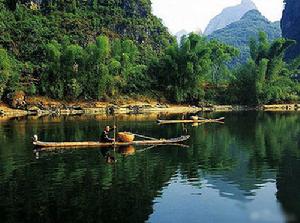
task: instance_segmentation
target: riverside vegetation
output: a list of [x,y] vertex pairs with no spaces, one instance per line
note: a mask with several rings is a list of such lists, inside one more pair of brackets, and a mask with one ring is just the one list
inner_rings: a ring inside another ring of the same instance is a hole
[[59,1],[23,2],[8,0],[0,0],[0,99],[6,101],[9,95],[22,91],[29,96],[39,95],[61,100],[66,99],[71,101],[82,100],[106,100],[124,95],[130,96],[137,95],[143,95],[152,98],[165,98],[168,102],[181,103],[206,103],[255,105],[260,104],[291,102],[298,102],[300,94],[300,83],[293,79],[299,72],[300,58],[288,62],[284,60],[286,50],[297,42],[281,37],[270,42],[264,33],[260,32],[257,38],[251,38],[249,42],[250,56],[246,63],[240,64],[233,68],[228,67],[231,61],[239,55],[239,51],[231,46],[194,34],[183,37],[179,44],[168,32],[159,19],[151,14],[151,0],[112,0],[83,2],[75,0],[68,2]]

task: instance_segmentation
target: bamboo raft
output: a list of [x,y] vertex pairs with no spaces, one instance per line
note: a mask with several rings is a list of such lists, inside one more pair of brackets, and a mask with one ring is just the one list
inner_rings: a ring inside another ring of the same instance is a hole
[[222,118],[214,119],[201,119],[195,120],[197,119],[187,120],[157,120],[158,124],[168,124],[185,123],[224,123],[225,117],[220,117]]
[[33,141],[33,145],[36,147],[45,149],[50,148],[70,148],[91,147],[95,147],[99,148],[104,147],[111,147],[115,146],[118,147],[122,146],[139,145],[170,145],[177,144],[187,140],[191,137],[188,135],[185,136],[182,136],[177,138],[167,139],[148,140],[144,140],[128,142],[116,142],[106,143],[94,141],[84,142],[51,142]]

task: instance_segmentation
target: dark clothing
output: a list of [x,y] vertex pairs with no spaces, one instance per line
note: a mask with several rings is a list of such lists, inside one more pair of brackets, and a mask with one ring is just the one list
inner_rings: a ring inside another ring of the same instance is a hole
[[109,137],[109,132],[105,130],[104,130],[101,135],[101,139],[100,137],[101,142],[113,142],[114,140],[113,139]]

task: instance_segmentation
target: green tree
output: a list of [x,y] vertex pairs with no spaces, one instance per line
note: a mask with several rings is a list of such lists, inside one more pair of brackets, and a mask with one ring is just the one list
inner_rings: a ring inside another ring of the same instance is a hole
[[5,49],[1,48],[0,49],[0,101],[3,95],[6,90],[13,90],[14,88],[18,83],[18,75],[16,71],[15,65],[13,60],[8,54]]
[[209,41],[202,37],[195,34],[190,34],[188,37],[184,37],[179,45],[175,44],[171,45],[166,51],[165,55],[158,61],[154,65],[156,68],[152,69],[153,74],[153,78],[157,79],[157,89],[163,89],[168,99],[175,102],[196,102],[202,100],[205,95],[205,86],[210,83],[218,83],[221,79],[226,80],[226,70],[227,72],[226,62],[230,61],[231,58],[237,54],[237,51],[233,48],[215,41]]
[[[294,41],[282,38],[277,39],[270,43],[267,39],[266,34],[261,32],[257,42],[255,39],[251,39],[249,44],[251,56],[251,58],[248,63],[240,68],[236,71],[236,79],[233,83],[232,87],[236,89],[236,102],[240,102],[248,104],[257,104],[274,103],[288,101],[295,101],[299,100],[299,83],[293,81],[290,77],[294,74],[299,73],[299,60],[293,62],[291,66],[284,61],[284,55],[287,49],[295,43]],[[244,98],[245,93],[243,89],[244,88],[248,89],[249,95],[248,99]],[[248,81],[248,87],[244,86]]]

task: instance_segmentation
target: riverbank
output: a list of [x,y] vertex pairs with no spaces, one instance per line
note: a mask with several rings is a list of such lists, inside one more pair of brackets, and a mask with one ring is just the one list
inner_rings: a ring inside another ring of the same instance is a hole
[[0,116],[12,117],[16,117],[30,115],[42,116],[43,115],[69,115],[92,114],[96,115],[99,114],[127,114],[150,113],[195,113],[200,111],[207,112],[217,112],[240,111],[254,110],[273,111],[300,111],[300,104],[288,104],[266,105],[256,107],[225,105],[205,105],[201,106],[179,105],[164,103],[160,103],[154,100],[145,99],[137,100],[128,99],[111,102],[64,102],[42,97],[30,97],[17,102],[15,108],[3,103],[0,103]]

